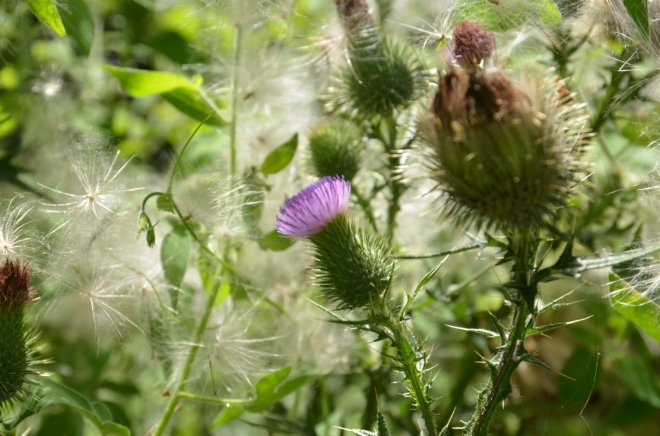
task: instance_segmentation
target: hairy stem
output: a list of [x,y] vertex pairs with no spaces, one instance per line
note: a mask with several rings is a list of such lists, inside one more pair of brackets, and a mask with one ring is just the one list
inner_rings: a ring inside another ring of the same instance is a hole
[[404,372],[406,382],[410,388],[413,400],[416,407],[422,415],[426,429],[426,434],[433,436],[437,435],[430,399],[428,398],[427,385],[423,379],[423,372],[418,369],[418,357],[414,347],[410,342],[405,333],[403,327],[403,323],[390,316],[387,325],[393,336],[393,344],[396,348],[399,356],[402,367],[400,369]]

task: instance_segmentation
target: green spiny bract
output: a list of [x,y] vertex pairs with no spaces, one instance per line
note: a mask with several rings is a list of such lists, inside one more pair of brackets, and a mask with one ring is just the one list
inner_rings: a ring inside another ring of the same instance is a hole
[[397,46],[384,40],[374,23],[364,1],[337,1],[340,18],[348,41],[347,47],[348,63],[342,72],[335,77],[334,83],[329,90],[328,105],[330,110],[359,118],[369,118],[376,115],[389,116],[396,110],[405,108],[418,99],[425,92],[428,77],[427,72],[419,58],[409,49]]
[[381,238],[362,229],[357,229],[350,223],[344,215],[340,215],[322,230],[310,238],[314,246],[316,281],[327,300],[338,303],[338,309],[366,308],[383,294],[389,285],[394,267],[394,263],[389,249]]
[[25,379],[29,372],[28,365],[28,330],[23,320],[23,308],[31,298],[29,288],[29,277],[26,270],[17,263],[7,260],[0,270],[0,408],[4,407],[21,398],[24,394],[24,386]]
[[535,84],[528,92],[524,92],[498,73],[471,73],[454,69],[441,78],[432,111],[422,125],[423,136],[430,147],[429,157],[431,174],[443,191],[448,202],[445,213],[459,222],[478,227],[497,227],[503,229],[526,229],[543,225],[565,201],[579,180],[584,165],[579,159],[582,152],[585,117],[581,106],[573,104],[571,97],[560,82],[554,81],[542,85]]
[[314,173],[319,177],[330,176],[342,176],[346,181],[351,181],[359,169],[360,163],[360,153],[359,134],[354,127],[346,123],[338,123],[336,124],[322,125],[315,128],[310,134],[309,143],[311,155],[311,161]]

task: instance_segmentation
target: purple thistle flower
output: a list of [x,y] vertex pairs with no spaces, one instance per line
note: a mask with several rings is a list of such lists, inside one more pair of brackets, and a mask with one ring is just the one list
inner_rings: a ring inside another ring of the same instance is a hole
[[284,202],[276,219],[276,227],[279,233],[292,237],[310,237],[322,230],[326,225],[344,212],[348,205],[351,188],[351,184],[341,177],[329,176],[321,179]]

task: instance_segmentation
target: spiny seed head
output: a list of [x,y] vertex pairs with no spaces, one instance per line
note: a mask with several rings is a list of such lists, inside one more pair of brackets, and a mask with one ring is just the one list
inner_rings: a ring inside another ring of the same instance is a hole
[[30,282],[28,273],[25,267],[21,266],[17,261],[6,260],[4,264],[0,269],[0,310],[21,310],[25,304],[30,301]]
[[477,24],[469,21],[461,21],[454,28],[451,46],[453,56],[458,64],[467,68],[475,67],[480,65],[491,56],[495,49],[495,41],[492,34]]
[[583,165],[578,158],[583,150],[586,116],[580,105],[573,104],[571,95],[567,93],[561,82],[549,81],[542,86],[535,84],[527,91],[520,89],[499,73],[480,73],[452,70],[440,79],[439,89],[430,112],[421,127],[424,139],[430,146],[428,154],[431,176],[437,181],[447,200],[446,214],[460,222],[476,226],[526,229],[543,224],[565,200],[578,181]]

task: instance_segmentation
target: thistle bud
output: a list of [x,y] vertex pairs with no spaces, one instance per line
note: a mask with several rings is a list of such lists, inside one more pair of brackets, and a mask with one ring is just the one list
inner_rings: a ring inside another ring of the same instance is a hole
[[484,61],[491,56],[495,49],[495,41],[492,34],[477,24],[469,21],[461,21],[455,27],[453,33],[451,47],[451,53],[455,61],[460,65],[468,69],[472,69],[482,65]]
[[350,34],[374,27],[373,20],[366,0],[336,0],[337,9],[341,24],[345,31]]
[[406,49],[393,47],[385,41],[375,24],[365,0],[336,0],[338,12],[348,43],[347,51],[349,64],[342,74],[338,76],[331,90],[330,110],[341,111],[354,117],[367,118],[378,115],[387,115],[395,110],[407,107],[422,94],[426,86],[426,71],[416,55]]
[[423,135],[430,148],[429,158],[432,175],[443,190],[448,201],[447,214],[460,222],[478,226],[526,229],[543,224],[556,208],[562,205],[576,183],[583,165],[579,160],[583,145],[583,137],[586,118],[581,106],[574,105],[559,82],[553,82],[525,93],[499,73],[487,74],[468,73],[462,70],[453,70],[440,79],[439,88],[430,113],[422,126]]
[[348,219],[345,214],[350,194],[350,184],[339,177],[324,177],[285,202],[276,221],[276,226],[279,232],[287,236],[309,238],[314,247],[316,280],[327,300],[337,303],[339,309],[366,308],[384,293],[389,284],[394,266],[390,251],[382,240],[376,235],[355,227]]
[[353,126],[343,123],[339,124],[317,126],[312,132],[309,139],[312,166],[315,174],[320,177],[329,176],[342,176],[346,181],[351,181],[359,169],[360,165],[360,157],[359,134]]
[[29,288],[29,277],[26,269],[13,261],[7,260],[0,269],[0,407],[7,405],[20,398],[23,394],[23,385],[28,372],[28,354],[27,345],[28,339],[27,328],[23,321],[23,308],[31,299]]

